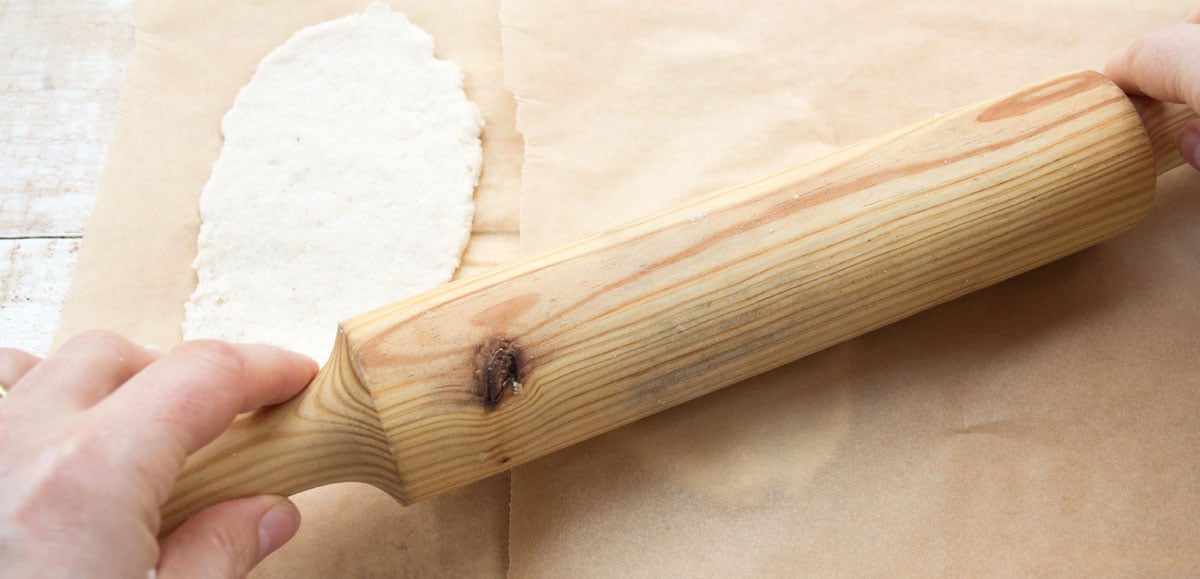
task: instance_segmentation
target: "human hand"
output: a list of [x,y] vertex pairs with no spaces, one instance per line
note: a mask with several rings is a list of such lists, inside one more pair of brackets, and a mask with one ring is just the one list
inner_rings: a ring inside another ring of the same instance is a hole
[[[1110,61],[1104,72],[1124,90],[1132,94],[1142,94],[1161,101],[1187,104],[1195,111],[1200,112],[1200,8],[1190,14],[1183,23],[1177,24],[1143,36]],[[1200,170],[1200,120],[1195,120],[1185,126],[1177,139],[1183,160]]]
[[158,577],[243,577],[264,557],[290,539],[299,526],[299,514],[294,505],[284,497],[262,496],[225,502],[201,511],[159,544],[160,511],[187,456],[223,433],[237,414],[285,401],[295,395],[314,375],[318,367],[310,358],[267,346],[236,345],[206,341],[185,343],[162,357],[114,334],[93,331],[75,338],[44,361],[18,350],[0,349],[0,382],[12,388],[0,405],[0,564],[4,577],[145,577],[156,569]]

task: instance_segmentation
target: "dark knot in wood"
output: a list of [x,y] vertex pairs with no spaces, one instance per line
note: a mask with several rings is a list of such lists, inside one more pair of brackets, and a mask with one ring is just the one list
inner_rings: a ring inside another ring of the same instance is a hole
[[485,409],[491,410],[498,406],[507,394],[520,394],[522,373],[521,352],[511,339],[503,338],[492,338],[480,345],[475,358],[475,377],[477,392],[481,395]]

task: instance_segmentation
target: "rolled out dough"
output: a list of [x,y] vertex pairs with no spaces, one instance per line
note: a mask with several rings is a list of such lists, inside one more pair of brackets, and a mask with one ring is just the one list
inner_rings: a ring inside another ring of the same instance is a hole
[[449,281],[469,238],[474,210],[473,191],[480,175],[482,115],[463,93],[463,74],[455,64],[434,58],[432,38],[402,15],[377,2],[360,13],[304,29],[262,60],[251,81],[243,87],[220,125],[226,142],[200,198],[201,226],[194,265],[199,283],[186,306],[183,339],[212,338],[232,341],[271,343],[323,359],[331,349],[337,321]]

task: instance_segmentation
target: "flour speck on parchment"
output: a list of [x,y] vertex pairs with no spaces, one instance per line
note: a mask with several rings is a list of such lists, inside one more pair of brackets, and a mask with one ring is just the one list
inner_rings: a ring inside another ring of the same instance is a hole
[[199,283],[185,309],[184,339],[206,338],[275,344],[324,360],[332,348],[338,321],[447,282],[455,271],[469,237],[474,210],[473,195],[482,165],[481,114],[462,92],[463,74],[455,64],[433,57],[433,38],[402,15],[375,3],[364,12],[301,30],[263,60],[222,121],[225,143],[200,198],[201,225],[194,265]]

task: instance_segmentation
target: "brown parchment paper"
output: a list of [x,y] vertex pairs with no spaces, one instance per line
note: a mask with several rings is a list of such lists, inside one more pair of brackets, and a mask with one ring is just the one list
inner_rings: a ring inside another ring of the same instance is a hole
[[[514,470],[509,554],[511,576],[659,576],[1191,575],[1200,569],[1200,316],[1200,179],[1188,168],[1160,179],[1160,199],[1146,223],[1117,240]],[[748,2],[583,0],[560,3],[502,0],[505,77],[518,99],[518,126],[526,140],[522,204],[522,251],[546,249],[704,192],[783,168],[840,145],[1079,68],[1097,68],[1140,33],[1181,18],[1194,6],[1190,0],[977,0]]]
[[[87,228],[58,333],[57,343],[87,328],[115,329],[142,344],[168,349],[179,341],[183,306],[196,281],[191,268],[198,225],[196,201],[222,145],[218,124],[240,87],[247,83],[260,59],[302,27],[363,10],[367,0],[325,0],[306,2],[275,0],[139,0],[135,5],[136,45],[127,69],[118,120],[101,184]],[[303,493],[295,499],[303,514],[302,530],[294,540],[259,567],[257,577],[498,576],[506,569],[508,477],[496,477],[405,509],[375,489],[358,485],[338,485]],[[466,92],[485,116],[483,173],[475,197],[477,205],[473,236],[458,275],[466,275],[511,259],[517,250],[517,214],[522,143],[514,128],[514,102],[502,83],[497,0],[397,0],[390,3],[434,36],[437,56],[453,60],[465,71]]]

